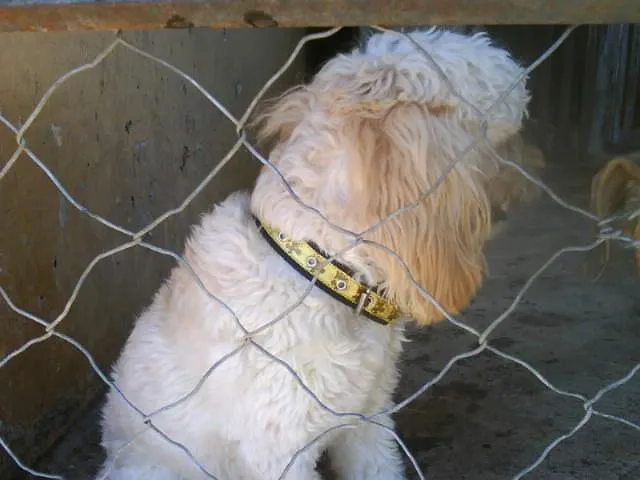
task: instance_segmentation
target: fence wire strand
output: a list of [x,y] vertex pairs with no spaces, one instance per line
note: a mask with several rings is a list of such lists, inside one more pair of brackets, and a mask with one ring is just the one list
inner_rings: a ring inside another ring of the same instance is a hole
[[[389,31],[409,39],[422,52],[429,63],[446,84],[453,95],[470,107],[484,126],[480,132],[433,185],[412,203],[398,209],[382,220],[360,232],[352,232],[330,222],[323,213],[301,200],[280,171],[251,144],[245,135],[245,128],[258,103],[283,74],[289,69],[307,43],[334,35],[340,28],[304,36],[278,71],[269,79],[255,96],[239,120],[194,78],[170,63],[131,44],[119,35],[91,61],[65,73],[53,83],[21,126],[13,124],[0,111],[0,122],[14,134],[17,148],[0,171],[0,183],[4,180],[11,169],[25,156],[43,173],[66,200],[83,215],[124,236],[127,240],[116,247],[96,255],[79,277],[72,292],[60,313],[50,320],[40,317],[16,304],[1,285],[0,295],[8,307],[19,316],[38,325],[43,332],[0,359],[0,369],[33,346],[55,337],[69,344],[80,352],[103,383],[116,392],[140,417],[146,427],[121,449],[126,449],[141,435],[151,429],[184,454],[209,478],[216,479],[199,461],[187,447],[169,436],[153,423],[153,417],[176,407],[196,395],[218,367],[247,348],[254,348],[287,371],[322,409],[337,417],[345,417],[345,422],[325,430],[293,455],[279,478],[284,478],[299,456],[324,437],[335,431],[367,424],[387,430],[399,445],[418,477],[423,480],[425,476],[413,454],[395,430],[377,421],[379,417],[399,412],[443,379],[458,362],[475,357],[486,351],[527,371],[549,390],[559,396],[570,398],[582,402],[584,415],[571,430],[553,439],[531,463],[523,467],[513,478],[520,479],[539,467],[553,450],[565,440],[572,437],[595,416],[640,431],[640,426],[627,419],[597,410],[595,406],[606,394],[630,381],[640,371],[640,362],[631,368],[626,375],[605,385],[591,398],[554,385],[539,371],[524,360],[501,351],[490,344],[490,336],[515,310],[528,290],[550,266],[566,253],[591,251],[607,240],[616,240],[637,247],[639,242],[619,231],[608,227],[609,220],[603,219],[563,199],[546,184],[519,165],[503,157],[487,142],[486,127],[490,114],[528,75],[555,52],[578,26],[571,26],[534,62],[526,68],[522,76],[500,95],[487,111],[482,111],[457,92],[438,63],[409,34],[374,26],[378,31]],[[175,252],[154,245],[142,239],[171,217],[182,213],[243,146],[256,160],[272,170],[295,201],[310,213],[320,216],[331,228],[351,237],[353,241],[326,261],[331,261],[360,244],[366,244],[383,250],[397,260],[414,286],[438,309],[451,324],[475,338],[478,344],[475,348],[452,357],[436,375],[412,394],[396,404],[372,415],[336,411],[321,401],[291,366],[256,341],[257,335],[273,326],[301,304],[314,287],[318,273],[314,276],[301,296],[278,315],[253,330],[248,330],[230,306],[210,292],[184,257]],[[236,128],[237,138],[234,144],[184,200],[135,232],[116,224],[91,210],[73,197],[47,165],[29,148],[26,135],[50,99],[60,87],[72,77],[98,66],[118,48],[122,48],[173,72],[193,87]],[[562,208],[582,216],[600,227],[598,238],[589,245],[561,247],[527,280],[508,307],[482,332],[453,317],[435,299],[432,294],[415,280],[408,266],[396,253],[385,246],[363,238],[397,216],[416,207],[439,187],[458,162],[481,143],[501,163],[516,170],[529,181],[535,184]],[[243,340],[213,363],[188,392],[177,399],[151,412],[144,412],[135,405],[101,369],[90,352],[79,342],[58,330],[80,293],[83,285],[98,263],[133,248],[143,248],[171,258],[184,267],[207,296],[231,314]],[[37,471],[22,462],[4,439],[0,437],[0,445],[20,469],[36,478],[63,479],[60,475]]]

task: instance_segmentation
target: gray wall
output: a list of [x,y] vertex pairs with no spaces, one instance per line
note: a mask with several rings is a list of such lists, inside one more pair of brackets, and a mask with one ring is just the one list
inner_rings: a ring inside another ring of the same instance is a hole
[[[137,229],[165,211],[179,204],[220,159],[235,140],[235,128],[197,91],[172,72],[120,47],[102,64],[71,79],[56,92],[26,136],[28,144],[55,173],[75,198],[92,210],[129,229]],[[97,254],[126,240],[75,210],[25,155],[0,183],[0,283],[18,306],[49,320],[61,312],[84,268]],[[103,386],[79,352],[61,340],[51,339],[33,347],[0,369],[0,434],[28,465],[60,436],[77,415],[102,392]],[[134,44],[165,59],[194,77],[239,117],[264,82],[279,68],[303,33],[296,30],[195,30],[135,32],[124,36]],[[145,306],[174,262],[169,258],[136,248],[102,261],[88,277],[60,330],[76,339],[92,353],[100,366],[107,369],[118,353],[137,313]],[[111,33],[0,34],[0,112],[15,124],[24,121],[48,87],[63,73],[92,58],[114,39]],[[153,233],[150,242],[180,251],[187,229],[206,210],[233,190],[251,186],[259,164],[242,151],[183,213],[167,221]],[[42,333],[41,328],[10,311],[0,300],[0,358]],[[0,168],[15,150],[15,141],[7,129],[0,125]],[[302,58],[272,93],[302,77]],[[0,478],[8,478],[13,463],[0,452]]]

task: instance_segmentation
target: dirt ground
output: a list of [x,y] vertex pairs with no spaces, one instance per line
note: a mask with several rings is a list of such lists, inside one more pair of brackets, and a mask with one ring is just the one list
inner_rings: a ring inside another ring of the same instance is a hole
[[[553,393],[522,366],[488,352],[457,363],[444,378],[397,415],[398,431],[429,480],[493,480],[513,478],[520,470],[533,462],[550,442],[573,429],[585,414],[581,401]],[[583,273],[584,253],[569,253],[559,258],[531,287],[510,317],[492,334],[491,345],[530,364],[558,388],[590,397],[609,383],[626,375],[640,360],[640,276],[634,273],[630,252],[617,248],[607,272],[596,284]],[[508,307],[530,276],[560,248],[573,245],[586,245],[594,241],[588,220],[561,207],[545,195],[533,205],[520,208],[512,217],[508,229],[487,248],[490,274],[482,290],[460,320],[481,330]],[[628,480],[640,478],[640,430],[594,416],[576,435],[559,444],[549,457],[525,478],[533,480]],[[397,396],[399,401],[435,377],[453,356],[476,348],[478,342],[469,334],[446,322],[429,329],[411,332],[403,367],[404,376]],[[101,458],[96,416],[93,410],[37,468],[62,474],[73,480],[90,478]],[[606,394],[595,406],[600,412],[621,416],[640,426],[640,373],[623,386]],[[578,169],[548,167],[543,179],[565,200],[586,208],[590,172],[577,174]]]

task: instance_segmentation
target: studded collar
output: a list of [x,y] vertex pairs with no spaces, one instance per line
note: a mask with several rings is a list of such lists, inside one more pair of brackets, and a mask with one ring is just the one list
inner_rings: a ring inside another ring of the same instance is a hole
[[356,312],[380,324],[387,325],[400,316],[399,308],[376,292],[374,288],[368,287],[354,279],[352,272],[346,267],[334,261],[329,261],[326,255],[318,248],[310,242],[291,239],[275,228],[262,222],[254,217],[257,226],[261,234],[273,249],[298,272],[310,281],[317,275],[316,285],[335,299],[346,305],[353,307]]

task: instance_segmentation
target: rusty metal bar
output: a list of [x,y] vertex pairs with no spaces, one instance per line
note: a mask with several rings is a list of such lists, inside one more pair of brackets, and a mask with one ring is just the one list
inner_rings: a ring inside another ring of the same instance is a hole
[[555,1],[533,0],[266,0],[44,0],[0,0],[0,32],[19,31],[133,30],[142,29],[208,27],[319,27],[341,25],[348,26],[371,25],[403,26],[434,24],[585,24],[640,23],[640,0],[561,0]]

